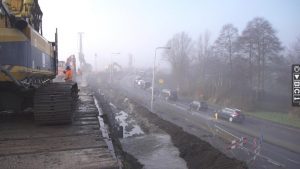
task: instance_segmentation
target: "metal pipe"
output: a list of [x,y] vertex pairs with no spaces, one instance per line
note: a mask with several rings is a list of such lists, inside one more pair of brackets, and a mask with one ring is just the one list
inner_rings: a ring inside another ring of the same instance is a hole
[[51,80],[52,79],[48,79],[44,81],[42,81],[42,85],[44,85],[46,83],[50,82]]
[[17,86],[24,87],[22,84],[23,83],[21,83],[15,78],[14,78],[10,72],[1,66],[0,67],[0,71],[2,72],[14,82]]

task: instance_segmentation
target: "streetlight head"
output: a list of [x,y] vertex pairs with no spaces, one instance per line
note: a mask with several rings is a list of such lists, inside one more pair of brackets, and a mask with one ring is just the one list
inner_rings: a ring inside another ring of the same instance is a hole
[[170,47],[158,47],[155,49],[166,49],[170,50],[172,48]]

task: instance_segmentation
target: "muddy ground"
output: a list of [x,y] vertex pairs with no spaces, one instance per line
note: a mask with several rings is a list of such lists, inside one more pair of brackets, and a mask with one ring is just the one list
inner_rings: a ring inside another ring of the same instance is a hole
[[139,163],[137,159],[130,154],[126,153],[123,149],[119,140],[120,134],[119,135],[119,130],[113,121],[112,122],[113,117],[113,113],[108,101],[104,95],[100,94],[97,90],[92,87],[93,92],[98,102],[99,107],[101,108],[104,114],[100,116],[103,118],[105,124],[108,125],[108,134],[113,144],[114,150],[117,157],[119,159],[122,161],[122,168],[125,169],[142,169],[143,165]]
[[[105,97],[102,97],[103,101],[102,102],[107,104],[102,104],[103,110],[107,113],[112,113],[111,108],[107,103],[110,102],[114,103],[119,108],[122,110],[130,108],[134,110],[133,113],[139,124],[145,132],[149,132],[149,130],[158,130],[156,129],[162,130],[170,135],[173,143],[178,149],[180,153],[180,157],[186,161],[188,168],[193,169],[242,169],[247,168],[246,163],[228,157],[213,147],[208,143],[199,139],[199,138],[186,132],[181,128],[172,123],[171,123],[160,118],[155,114],[150,112],[149,110],[133,101],[134,100],[129,100],[128,104],[124,104],[125,95],[117,90],[113,90],[105,88],[105,90],[101,90]],[[136,163],[131,166],[138,165],[133,168],[141,167],[136,161],[132,161]]]

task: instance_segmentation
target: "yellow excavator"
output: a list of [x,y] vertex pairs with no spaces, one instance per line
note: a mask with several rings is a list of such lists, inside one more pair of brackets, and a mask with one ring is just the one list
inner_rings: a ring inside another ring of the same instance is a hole
[[39,5],[38,0],[0,0],[0,111],[5,111],[20,112],[29,107],[33,108],[35,121],[40,124],[67,123],[72,123],[74,103],[77,98],[78,87],[75,82],[68,83],[64,82],[60,83],[53,83],[52,81],[58,73],[58,52],[57,29],[55,35],[55,42],[50,42],[42,36],[42,18],[43,14]]

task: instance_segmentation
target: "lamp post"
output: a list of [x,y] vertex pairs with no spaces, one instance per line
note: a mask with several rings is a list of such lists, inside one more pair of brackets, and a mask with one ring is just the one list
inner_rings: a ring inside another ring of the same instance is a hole
[[113,66],[112,55],[118,55],[121,53],[117,52],[119,53],[111,53],[110,60],[111,64],[110,65],[110,83],[112,83],[113,70]]
[[153,65],[153,69],[152,84],[152,90],[151,94],[152,92],[151,97],[151,111],[153,111],[153,107],[154,93],[155,79],[155,70],[156,56],[157,50],[161,49],[165,49],[169,50],[172,48],[168,47],[157,47],[155,50],[155,55]]
[[98,66],[97,63],[97,59],[98,57],[96,52],[94,56],[95,64],[94,62],[95,66],[94,64],[95,68],[94,70],[96,73],[98,68],[96,67]]

